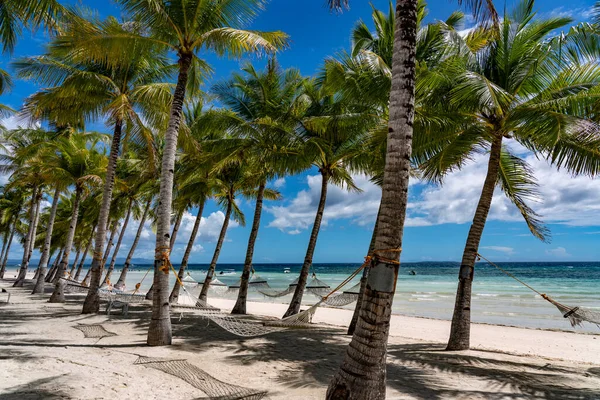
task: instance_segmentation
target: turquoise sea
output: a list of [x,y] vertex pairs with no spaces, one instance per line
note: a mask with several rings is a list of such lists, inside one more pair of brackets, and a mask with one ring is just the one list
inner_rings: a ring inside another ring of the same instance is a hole
[[[472,319],[476,322],[534,328],[573,330],[600,333],[600,329],[594,325],[588,324],[583,328],[573,328],[555,307],[516,281],[486,263],[477,263],[473,288]],[[402,263],[393,308],[395,314],[444,319],[451,319],[454,304],[459,264],[448,262],[428,262],[424,263]],[[529,262],[525,263],[499,263],[500,267],[510,272],[539,291],[566,305],[592,308],[600,311],[600,262],[577,262],[563,263]],[[301,264],[254,264],[256,274],[265,279],[273,289],[284,289],[296,278],[301,268]],[[313,264],[313,270],[321,281],[335,287],[357,268],[359,264]],[[229,285],[235,284],[239,279],[243,266],[239,264],[218,264],[217,269],[217,279]],[[132,289],[152,265],[135,265],[128,276],[127,287]],[[195,264],[189,266],[189,274],[197,281],[203,281],[208,265]],[[250,300],[268,302],[288,302],[292,295],[276,299],[268,299],[254,291],[250,296]],[[307,292],[304,299],[306,304],[314,304],[318,299]],[[142,283],[142,290],[149,288],[152,278],[151,272]],[[361,277],[357,276],[346,288],[353,286]],[[120,271],[115,271],[115,281]],[[353,303],[345,308],[354,308]],[[291,273],[283,273],[286,268]]]

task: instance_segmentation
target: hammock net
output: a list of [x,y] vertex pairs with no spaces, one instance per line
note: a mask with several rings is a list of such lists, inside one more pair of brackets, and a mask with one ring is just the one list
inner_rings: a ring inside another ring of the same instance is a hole
[[306,289],[308,292],[318,297],[323,297],[331,293],[331,287],[327,284],[316,277],[316,275],[313,275],[313,279],[307,284]]
[[259,288],[257,289],[258,293],[259,293],[267,297],[274,298],[282,297],[292,293],[293,292],[294,292],[296,287],[298,283],[299,278],[296,278],[293,282],[289,284],[287,288],[282,291],[271,288]]
[[243,387],[221,381],[215,378],[196,366],[190,363],[186,360],[175,360],[140,356],[134,363],[134,365],[141,365],[155,369],[176,377],[181,379],[206,394],[209,399],[220,400],[239,400],[243,399],[250,400],[259,400],[265,398],[268,392]]
[[600,328],[600,310],[594,310],[589,308],[579,307],[574,307],[562,304],[556,301],[546,294],[540,292],[518,278],[513,274],[505,270],[480,254],[477,254],[477,256],[507,275],[539,295],[544,299],[552,304],[560,311],[564,318],[568,319],[572,326],[572,327],[581,326],[583,322],[586,322],[594,324]]
[[359,283],[345,291],[339,294],[335,294],[331,296],[324,298],[323,301],[327,305],[335,307],[341,307],[352,303],[357,301],[359,296],[360,290],[360,281]]

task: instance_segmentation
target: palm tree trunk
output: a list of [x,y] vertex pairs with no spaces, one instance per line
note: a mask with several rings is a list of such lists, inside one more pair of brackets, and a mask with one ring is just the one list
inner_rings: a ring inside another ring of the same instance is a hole
[[118,230],[119,226],[118,221],[115,221],[110,232],[110,233],[104,255],[103,255],[101,267],[102,271],[104,270],[107,261],[111,251],[114,244],[114,239]]
[[254,249],[259,229],[263,203],[263,198],[266,185],[266,182],[261,182],[258,188],[253,223],[249,239],[245,260],[244,268],[242,273],[240,286],[236,303],[233,308],[231,314],[246,314],[246,307],[249,279],[252,268],[252,264]]
[[[0,260],[3,260],[5,255],[5,253],[7,246],[8,241],[9,231],[5,231],[3,237],[3,243],[2,250],[0,253]],[[8,228],[10,229],[10,225]],[[1,280],[1,276],[0,278]]]
[[[369,273],[369,268],[364,268],[360,283],[359,295],[357,301],[351,322],[347,331],[347,335],[353,335],[355,330],[359,315],[366,286],[367,281]],[[375,244],[376,234],[378,227],[378,221],[380,213],[381,205],[378,210],[377,216],[372,235],[371,241],[369,246],[368,255],[372,256],[375,249]]]
[[384,399],[386,392],[386,356],[392,305],[398,276],[400,251],[406,212],[414,115],[415,85],[415,65],[417,22],[417,0],[396,0],[396,19],[392,68],[392,84],[390,96],[388,138],[380,214],[375,242],[375,258],[371,267],[356,329],[341,366],[329,385],[326,399],[366,400]]
[[84,251],[80,262],[77,268],[74,279],[76,281],[78,281],[84,265],[91,246],[94,235],[95,229],[96,231],[96,226],[94,226],[92,230],[91,234]]
[[82,250],[81,246],[78,246],[76,250],[76,255],[71,267],[70,271],[69,271],[68,275],[70,279],[73,279],[73,275],[74,273],[80,258]]
[[90,288],[83,305],[82,314],[96,313],[99,309],[99,299],[97,291],[102,275],[102,271],[103,265],[101,265],[104,248],[104,243],[112,198],[116,166],[119,153],[122,131],[122,122],[119,118],[115,124],[109,158],[104,185],[102,199],[97,226],[95,245],[92,261],[92,264],[90,268],[91,274]]
[[471,227],[467,239],[463,254],[459,275],[459,280],[454,311],[452,320],[451,329],[447,350],[457,351],[462,350],[468,350],[470,346],[471,298],[472,283],[474,275],[474,269],[480,242],[491,205],[494,191],[498,178],[502,145],[502,135],[496,134],[491,147],[487,173]]
[[33,294],[43,293],[44,289],[44,284],[47,272],[47,267],[50,257],[50,251],[53,232],[53,228],[60,196],[60,190],[57,185],[55,191],[51,208],[46,232],[46,236],[38,270],[38,274],[35,286],[32,293]]
[[215,249],[206,277],[199,296],[199,300],[206,302],[208,290],[212,281],[214,274],[215,269],[226,234],[228,227],[229,221],[232,211],[232,207],[233,199],[229,199],[228,202],[225,217]]
[[300,311],[301,304],[310,268],[312,264],[314,252],[316,245],[325,207],[327,195],[327,187],[329,179],[326,174],[322,173],[322,183],[319,203],[307,249],[304,261],[294,293],[294,294],[288,308],[283,317],[284,318],[296,314]]
[[78,220],[80,202],[83,189],[76,185],[75,198],[73,205],[73,209],[65,246],[65,250],[58,268],[57,273],[59,279],[56,281],[55,288],[49,300],[50,303],[64,303],[64,282],[59,278],[63,277],[68,266],[69,262],[69,257],[74,238]]
[[169,246],[171,252],[173,250],[176,240],[177,235],[182,221],[183,215],[185,210],[181,210],[177,215],[177,217],[173,227],[172,233]]
[[27,266],[28,269],[30,261],[31,260],[33,251],[35,248],[35,239],[37,234],[37,230],[39,223],[40,214],[41,202],[43,195],[43,193],[40,189],[36,206],[36,211],[34,221],[34,227],[30,241],[29,254],[28,253]]
[[147,201],[136,235],[129,252],[118,280],[115,287],[120,288],[125,286],[126,277],[136,248],[137,246],[144,228],[144,226],[151,204],[152,199]]
[[[182,280],[184,278],[184,274],[188,264],[189,257],[195,242],[201,221],[205,203],[204,199],[199,205],[198,212],[194,224],[186,249],[184,253],[178,273],[179,280]],[[169,297],[169,302],[172,304],[177,303],[179,295],[180,289],[179,281],[176,280],[172,291]]]
[[102,285],[110,283],[110,279],[116,263],[116,259],[128,224],[130,218],[133,205],[133,201],[134,200],[130,199],[125,219],[114,251],[111,260],[110,264]]
[[22,287],[26,276],[27,268],[29,260],[29,256],[30,246],[32,245],[31,240],[36,218],[36,211],[38,199],[38,193],[40,190],[36,184],[33,189],[31,198],[31,202],[29,216],[30,214],[28,231],[25,239],[23,255],[20,269],[16,280],[13,285],[15,287]]
[[82,285],[85,286],[89,286],[89,282],[91,275],[91,271],[92,273],[91,267],[86,274],[86,275],[82,281],[81,282]]
[[0,268],[0,279],[4,279],[5,272],[9,254],[10,248],[14,237],[14,233],[15,233],[18,216],[15,216],[15,219],[12,225],[11,232],[9,237],[7,246],[6,251],[2,260],[2,264]]
[[47,276],[45,281],[46,283],[53,282],[54,282],[54,278],[61,258],[65,248],[61,248],[57,256],[54,260],[51,268]]
[[[148,300],[153,300],[154,288],[154,284],[153,282],[150,288],[146,294],[146,297],[144,297]],[[177,225],[177,221],[175,221],[172,232],[171,236],[172,238],[175,233],[176,229],[180,229],[179,228]],[[173,249],[172,245],[174,245],[174,243],[175,242],[171,241],[169,247],[169,256],[170,254],[170,253]]]
[[170,306],[168,301],[169,291],[169,272],[166,267],[166,259],[169,255],[170,243],[170,237],[169,233],[174,175],[174,169],[178,135],[181,120],[189,69],[192,61],[192,54],[186,53],[181,55],[178,61],[179,67],[179,75],[173,98],[168,126],[165,136],[165,142],[161,170],[159,200],[157,218],[157,228],[154,270],[152,315],[147,338],[147,345],[170,345],[172,341],[172,335],[170,315]]

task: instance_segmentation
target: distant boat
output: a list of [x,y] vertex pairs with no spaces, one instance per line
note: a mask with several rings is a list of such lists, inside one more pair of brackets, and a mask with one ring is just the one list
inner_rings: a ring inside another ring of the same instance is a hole
[[233,269],[227,269],[220,272],[219,275],[236,275],[236,271]]
[[285,267],[283,273],[286,274],[287,274],[291,272],[289,267]]

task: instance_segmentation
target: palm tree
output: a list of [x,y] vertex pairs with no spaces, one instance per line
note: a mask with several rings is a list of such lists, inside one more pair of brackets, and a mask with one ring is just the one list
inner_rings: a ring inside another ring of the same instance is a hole
[[[56,169],[62,169],[74,185],[74,198],[68,232],[66,238],[65,249],[57,271],[58,277],[63,277],[69,262],[69,256],[76,230],[82,196],[89,186],[102,183],[101,175],[105,174],[107,163],[107,158],[98,148],[98,141],[103,138],[96,134],[81,133],[83,134],[73,134],[70,138],[66,138],[57,143],[58,150],[62,156],[57,162]],[[58,279],[49,302],[53,303],[64,302],[64,284]]]
[[4,278],[5,271],[9,253],[12,242],[19,223],[19,218],[23,210],[23,206],[26,200],[26,191],[24,188],[14,184],[11,188],[5,188],[2,198],[0,198],[0,217],[3,225],[5,225],[7,230],[5,233],[6,241],[6,249],[0,262],[0,279]]
[[292,299],[284,317],[299,313],[304,291],[311,266],[326,203],[328,186],[331,183],[352,191],[361,191],[354,183],[349,166],[354,158],[363,152],[362,144],[364,135],[372,124],[374,119],[360,107],[352,107],[346,102],[329,93],[323,88],[317,87],[313,82],[305,83],[304,95],[310,102],[300,130],[300,135],[305,141],[304,153],[312,156],[312,165],[317,168],[321,177],[321,186],[319,202],[304,261]]
[[249,279],[251,274],[254,249],[259,230],[263,201],[267,182],[281,174],[294,173],[307,168],[306,164],[298,163],[297,151],[294,147],[294,138],[293,131],[301,117],[304,107],[302,101],[302,85],[304,81],[299,71],[294,69],[282,70],[274,59],[270,59],[264,71],[257,71],[251,64],[247,64],[242,70],[245,74],[235,74],[229,81],[216,85],[212,90],[220,101],[236,113],[233,117],[232,126],[240,140],[236,141],[236,148],[230,157],[239,157],[260,175],[256,195],[255,211],[236,303],[232,310],[232,314],[245,314]]
[[171,84],[165,82],[172,73],[173,68],[161,49],[156,46],[142,46],[136,41],[121,43],[120,51],[126,56],[120,58],[118,63],[107,65],[99,63],[92,57],[93,53],[81,48],[81,43],[92,45],[94,41],[109,35],[134,35],[136,24],[120,24],[112,17],[103,22],[91,23],[77,19],[71,21],[59,38],[52,42],[48,56],[30,58],[17,62],[15,66],[20,77],[35,79],[38,83],[55,86],[33,96],[26,107],[30,113],[37,116],[41,114],[53,120],[70,122],[74,119],[93,118],[106,113],[114,128],[107,172],[102,199],[91,268],[92,274],[89,291],[83,306],[83,313],[97,312],[99,305],[97,290],[102,274],[101,255],[104,251],[104,238],[108,224],[116,164],[123,136],[137,142],[150,142],[153,136],[144,121],[156,127],[164,126],[166,111],[171,101]]
[[444,101],[475,116],[469,131],[456,135],[447,148],[434,155],[423,166],[424,176],[434,179],[440,178],[465,162],[473,152],[473,143],[489,149],[486,177],[465,246],[459,274],[459,281],[449,341],[447,350],[464,350],[470,347],[470,332],[471,289],[479,246],[496,186],[500,188],[521,213],[533,235],[546,242],[549,233],[538,216],[527,204],[528,199],[537,198],[536,183],[531,167],[503,144],[506,139],[516,140],[537,155],[576,174],[596,175],[600,170],[600,158],[597,153],[600,128],[586,118],[593,115],[599,97],[600,69],[595,59],[579,63],[563,63],[560,44],[548,44],[547,36],[571,21],[566,18],[534,19],[534,0],[523,0],[511,15],[505,15],[499,26],[499,33],[471,59],[463,73],[454,77],[454,86],[447,91]]
[[[414,115],[416,75],[417,7],[417,0],[397,0],[392,63],[392,79],[389,108],[389,122],[381,204],[377,224],[374,257],[366,287],[358,324],[341,366],[329,385],[326,398],[331,399],[385,399],[386,381],[386,352],[392,301],[395,291],[406,211]],[[478,16],[486,16],[486,10],[497,20],[492,2],[487,0],[458,0],[472,7]],[[348,0],[328,0],[333,9],[348,5]]]
[[[147,40],[174,51],[177,55],[179,70],[165,140],[165,145],[161,171],[159,203],[157,217],[157,236],[155,262],[153,312],[147,341],[149,345],[166,345],[171,343],[171,335],[168,298],[168,274],[159,273],[169,255],[170,225],[170,216],[172,208],[173,175],[178,134],[188,82],[201,74],[202,70],[207,70],[206,63],[198,58],[196,54],[202,49],[215,52],[220,55],[227,54],[238,56],[247,53],[273,52],[286,44],[286,35],[280,32],[262,32],[242,30],[238,26],[251,20],[263,7],[264,0],[214,0],[190,2],[182,0],[171,1],[161,0],[154,1],[144,0],[118,0],[126,12],[131,14],[132,20],[139,21],[148,28],[150,34]],[[137,40],[139,36],[109,36],[99,42],[95,54],[99,60],[106,60],[107,48],[109,54],[117,53],[122,59],[124,55],[120,49],[124,41]]]
[[221,169],[214,179],[214,197],[216,201],[225,211],[224,219],[216,245],[212,259],[199,296],[199,300],[205,302],[207,298],[208,290],[212,281],[220,253],[228,228],[230,219],[233,215],[234,220],[245,226],[245,217],[242,211],[238,207],[235,201],[237,195],[242,194],[248,196],[254,186],[254,177],[252,173],[237,163],[230,163]]
[[20,270],[17,278],[13,285],[19,287],[23,285],[27,272],[38,224],[39,208],[43,193],[44,177],[43,172],[43,165],[37,157],[54,134],[41,129],[26,129],[20,128],[9,132],[2,138],[3,145],[11,147],[11,152],[0,155],[0,159],[3,163],[1,169],[6,172],[11,172],[10,180],[19,185],[28,184],[31,188],[31,199],[29,207],[29,221],[26,235],[25,235],[23,256]]

